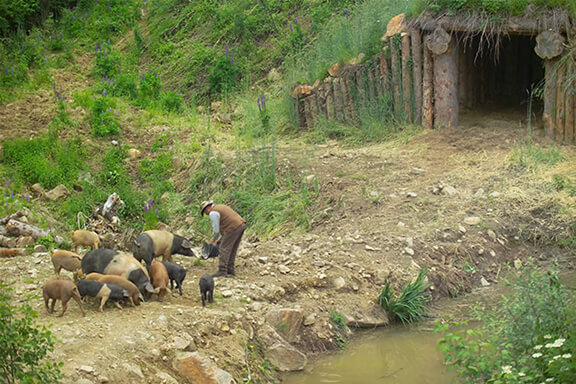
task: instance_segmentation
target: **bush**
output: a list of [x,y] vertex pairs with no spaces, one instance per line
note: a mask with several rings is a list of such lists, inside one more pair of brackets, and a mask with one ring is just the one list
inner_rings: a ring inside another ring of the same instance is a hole
[[9,383],[57,383],[63,377],[60,371],[61,363],[54,363],[47,359],[47,354],[53,351],[55,340],[51,332],[44,326],[37,325],[35,319],[39,316],[26,301],[21,307],[17,307],[11,303],[11,289],[4,285],[0,285],[0,335],[0,345],[2,345],[2,353],[0,353],[0,372],[2,376],[2,382]]
[[120,112],[114,109],[115,105],[114,100],[106,96],[107,92],[105,91],[101,97],[95,99],[92,108],[92,114],[90,119],[94,136],[101,137],[113,135],[118,135],[120,132],[120,127],[118,121],[118,113]]
[[389,314],[391,320],[399,319],[404,325],[409,324],[419,320],[426,316],[428,310],[426,304],[431,298],[426,294],[427,286],[424,281],[428,271],[421,269],[415,281],[405,286],[398,298],[394,298],[393,291],[389,280],[387,280],[378,297],[380,306]]
[[561,284],[555,271],[541,271],[533,266],[528,266],[520,271],[510,284],[513,294],[503,298],[490,309],[480,305],[475,311],[475,318],[481,322],[477,328],[464,330],[452,330],[456,323],[438,325],[436,330],[445,334],[440,340],[440,348],[443,352],[445,361],[450,364],[451,369],[456,369],[459,376],[472,383],[539,383],[543,382],[570,383],[576,382],[576,357],[572,354],[576,346],[576,331],[574,298],[569,295],[565,287]]

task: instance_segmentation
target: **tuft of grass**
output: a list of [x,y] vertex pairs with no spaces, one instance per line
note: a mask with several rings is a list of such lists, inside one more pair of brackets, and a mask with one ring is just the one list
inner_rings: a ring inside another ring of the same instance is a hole
[[526,144],[516,147],[510,156],[509,161],[511,166],[520,169],[535,172],[539,170],[543,167],[552,167],[566,160],[566,155],[556,146],[544,147],[528,141]]
[[340,348],[344,348],[347,344],[348,336],[350,331],[348,327],[344,318],[343,314],[339,312],[334,309],[331,309],[329,317],[330,321],[330,325],[331,323],[335,329],[335,333],[334,337],[337,343]]
[[427,275],[427,270],[421,269],[415,281],[406,285],[402,291],[399,297],[394,297],[394,293],[389,280],[385,280],[385,284],[378,296],[379,303],[382,308],[386,310],[392,320],[399,320],[405,325],[410,324],[423,318],[426,316],[428,309],[426,305],[430,298],[426,291],[428,287],[424,280]]

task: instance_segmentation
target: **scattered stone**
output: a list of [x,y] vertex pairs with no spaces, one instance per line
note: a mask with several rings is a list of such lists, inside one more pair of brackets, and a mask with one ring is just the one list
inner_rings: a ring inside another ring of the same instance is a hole
[[314,313],[312,313],[305,317],[303,323],[304,326],[309,326],[315,324],[317,315]]
[[110,382],[110,379],[106,376],[99,376],[99,381],[101,384],[105,384]]
[[221,291],[223,292],[221,293],[224,298],[229,298],[233,296],[233,292],[230,290],[223,290],[225,291]]
[[340,276],[341,277],[336,278],[333,280],[334,288],[337,290],[339,290],[345,287],[346,286],[346,282],[344,278]]
[[234,378],[227,372],[222,370],[213,364],[209,358],[201,355],[197,352],[178,352],[172,363],[173,368],[182,376],[186,379],[187,382],[196,383],[235,384]]
[[178,384],[178,381],[168,374],[164,372],[157,372],[156,375],[163,383],[172,384]]
[[301,352],[291,345],[285,342],[279,342],[265,349],[265,357],[280,371],[283,372],[298,371],[303,370],[307,363],[306,355]]
[[53,201],[65,200],[70,194],[69,190],[63,185],[59,185],[53,189],[45,193],[46,198]]
[[287,274],[290,273],[290,268],[289,268],[286,266],[282,264],[278,266],[278,270],[283,274]]
[[30,236],[20,236],[16,241],[16,247],[21,248],[25,248],[30,246],[34,244],[35,242],[34,238]]
[[467,231],[465,227],[461,225],[460,226],[459,224],[458,229],[461,233],[465,234]]
[[38,183],[36,183],[31,186],[31,190],[35,195],[39,196],[43,196],[45,192],[44,188]]
[[405,252],[411,256],[412,256],[416,253],[415,252],[412,248],[406,247],[404,250]]
[[483,255],[485,251],[483,248],[480,248],[478,251],[478,255]]
[[144,379],[144,375],[141,369],[138,365],[125,362],[122,366],[127,372],[128,373],[136,376],[142,379]]
[[262,256],[260,257],[258,257],[257,261],[262,264],[267,264],[268,262],[268,257]]
[[488,230],[487,233],[491,240],[496,241],[497,237],[496,233],[494,231],[490,230]]
[[175,336],[173,342],[174,345],[176,349],[181,350],[186,350],[190,345],[190,341],[185,339],[185,338],[179,336]]
[[327,264],[323,261],[321,260],[318,260],[314,261],[313,265],[317,267],[323,267]]
[[490,283],[483,277],[481,277],[480,284],[481,282],[481,286],[485,287],[490,286]]
[[400,220],[397,224],[398,227],[405,227],[405,223],[401,221]]
[[285,308],[270,311],[266,316],[267,321],[275,328],[276,332],[284,337],[288,342],[293,343],[300,341],[300,331],[303,320],[303,314],[299,309]]
[[34,247],[33,252],[36,253],[44,253],[48,251],[46,246],[42,244],[36,244]]
[[417,175],[425,173],[424,172],[424,170],[420,168],[413,167],[411,172],[413,173],[411,174],[417,174]]
[[501,195],[502,194],[496,191],[494,191],[490,193],[489,196],[492,197],[500,197]]
[[417,193],[413,192],[408,192],[406,196],[409,198],[413,198],[417,197]]
[[83,365],[78,368],[78,371],[83,373],[92,374],[96,371],[94,369],[92,366],[85,365]]
[[311,174],[313,175],[308,175],[306,178],[306,182],[309,184],[316,180],[316,175],[315,175]]
[[464,223],[470,225],[478,225],[481,221],[480,217],[467,217],[464,219]]

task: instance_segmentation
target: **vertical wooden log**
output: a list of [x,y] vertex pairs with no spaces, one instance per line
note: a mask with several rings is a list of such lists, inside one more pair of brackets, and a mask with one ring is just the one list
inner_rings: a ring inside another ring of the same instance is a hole
[[424,127],[431,130],[434,126],[433,101],[433,59],[432,52],[424,45],[423,53],[424,58],[423,65],[423,79],[422,83],[423,91],[422,118]]
[[357,65],[354,71],[353,75],[355,90],[352,95],[355,95],[357,104],[355,109],[358,113],[360,107],[361,109],[365,104],[365,89],[363,82],[364,82],[363,77],[363,65]]
[[413,68],[413,83],[415,124],[422,124],[422,97],[423,93],[422,76],[422,41],[420,31],[415,29],[411,31],[412,56]]
[[293,99],[294,103],[294,109],[297,115],[298,127],[301,130],[306,128],[306,121],[304,104],[303,100],[297,97]]
[[387,58],[382,54],[380,54],[380,73],[382,85],[382,88],[384,93],[388,93],[390,90],[389,76],[390,72]]
[[356,109],[355,105],[354,94],[355,89],[354,82],[354,72],[349,72],[342,78],[345,91],[344,93],[345,97],[345,111],[346,121],[353,121],[355,118],[355,113]]
[[411,72],[409,67],[410,51],[410,35],[407,33],[403,33],[401,36],[402,42],[401,46],[402,62],[402,74],[401,72],[402,84],[403,106],[405,120],[409,123],[413,123],[412,104],[412,89]]
[[546,135],[554,139],[555,129],[555,121],[556,99],[556,71],[555,69],[557,61],[553,59],[551,60],[545,60],[545,76],[543,120]]
[[393,37],[389,39],[390,44],[391,58],[391,63],[392,81],[391,88],[393,93],[394,103],[394,112],[397,119],[402,119],[402,98],[400,86],[401,86],[400,81],[400,64],[399,53],[394,42],[395,38]]
[[446,52],[439,55],[435,55],[434,60],[434,80],[435,110],[435,125],[438,127],[456,127],[458,124],[458,117],[459,111],[457,90],[457,86],[456,43],[454,39],[452,39]]
[[317,90],[318,113],[318,114],[323,116],[326,117],[327,115],[327,106],[326,102],[327,98],[327,85],[324,83],[318,87]]
[[333,82],[334,81],[330,80],[326,82],[325,81],[324,86],[326,90],[326,99],[325,103],[326,107],[326,115],[329,120],[335,120],[334,93],[333,86]]
[[345,121],[344,106],[342,84],[342,78],[335,78],[333,82],[333,86],[335,110],[335,119],[341,122]]
[[564,87],[565,73],[565,67],[560,65],[557,69],[557,79],[556,100],[556,104],[555,129],[555,140],[561,144],[564,140],[564,103],[565,91]]
[[381,96],[383,95],[383,91],[382,84],[380,77],[380,56],[375,54],[372,58],[371,72],[372,80],[373,78],[374,96],[376,101],[379,101]]
[[367,66],[365,69],[365,74],[367,78],[368,92],[368,103],[371,104],[376,103],[376,92],[375,88],[374,77],[372,69],[372,66]]
[[313,122],[312,103],[312,99],[309,95],[302,100],[302,101],[304,105],[305,125],[306,128],[309,129],[313,128]]

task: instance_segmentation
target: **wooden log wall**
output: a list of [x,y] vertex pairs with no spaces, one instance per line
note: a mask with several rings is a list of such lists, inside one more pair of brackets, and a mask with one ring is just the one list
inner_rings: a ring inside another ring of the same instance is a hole
[[[301,95],[296,95],[295,108],[298,117],[297,121],[301,129],[311,129],[319,118],[354,124],[359,122],[359,109],[372,103],[381,103],[388,102],[392,104],[394,115],[400,121],[422,123],[423,106],[426,102],[423,95],[426,91],[422,86],[422,80],[426,66],[426,55],[423,48],[422,39],[419,31],[411,31],[400,36],[389,38],[384,44],[385,48],[382,53],[375,55],[361,64],[345,66],[336,77],[329,76],[322,82],[308,93]],[[430,88],[427,95],[431,104],[432,91]]]
[[[320,117],[350,124],[358,124],[360,109],[372,103],[390,103],[396,119],[410,123],[422,124],[426,129],[438,126],[453,126],[458,124],[458,110],[471,108],[486,101],[489,97],[488,92],[497,86],[487,84],[486,71],[487,60],[477,60],[475,53],[479,48],[477,40],[465,48],[451,44],[446,54],[435,54],[426,47],[431,35],[421,35],[420,31],[413,30],[406,33],[388,38],[384,43],[384,51],[359,64],[346,66],[334,77],[328,77],[311,91],[295,97],[295,108],[300,128],[309,130]],[[576,144],[576,82],[574,76],[576,65],[568,60],[565,65],[558,65],[559,59],[546,59],[544,63],[545,79],[543,121],[546,134],[560,143]],[[442,75],[448,72],[457,75],[448,79]]]

